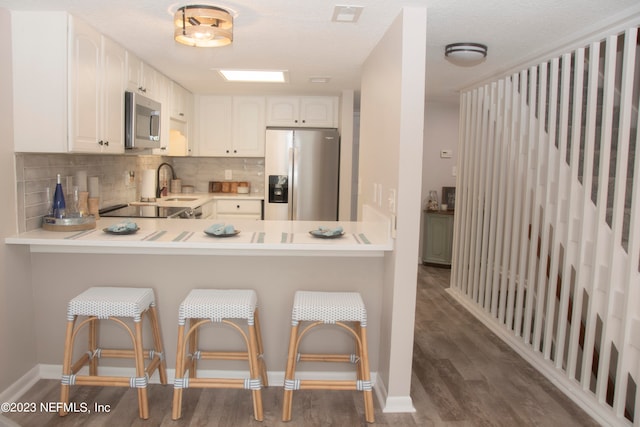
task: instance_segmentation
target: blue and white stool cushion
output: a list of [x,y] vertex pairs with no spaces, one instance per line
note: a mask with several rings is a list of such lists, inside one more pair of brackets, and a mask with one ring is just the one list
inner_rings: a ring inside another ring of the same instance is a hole
[[362,327],[366,327],[366,309],[360,294],[356,292],[328,292],[306,291],[298,291],[295,293],[292,314],[292,323],[295,327],[300,321],[320,321],[331,324],[338,322],[352,321],[359,322]]
[[185,325],[185,319],[210,319],[214,322],[219,322],[223,319],[243,319],[247,320],[249,325],[254,325],[254,315],[257,305],[257,293],[253,290],[230,290],[208,289],[194,289],[188,294],[179,307],[179,325]]
[[91,287],[71,300],[68,305],[67,318],[71,322],[76,315],[85,316],[95,316],[101,319],[105,319],[109,317],[128,317],[132,318],[138,323],[141,319],[141,314],[151,306],[155,305],[155,301],[153,289],[147,288],[105,287]]

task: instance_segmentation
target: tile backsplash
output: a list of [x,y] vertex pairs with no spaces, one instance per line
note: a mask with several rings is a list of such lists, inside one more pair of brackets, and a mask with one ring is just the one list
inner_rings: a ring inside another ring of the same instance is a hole
[[53,196],[57,174],[61,174],[64,192],[68,200],[74,188],[76,173],[85,171],[89,178],[97,177],[99,184],[100,207],[140,200],[142,169],[156,169],[163,161],[172,164],[176,174],[182,181],[183,185],[193,185],[196,192],[208,192],[210,181],[225,181],[225,169],[232,172],[232,181],[250,181],[252,195],[264,195],[264,158],[222,158],[168,157],[145,155],[36,154],[28,153],[16,153],[16,173],[18,224],[19,232],[29,231],[41,227],[42,217],[48,212],[47,188]]

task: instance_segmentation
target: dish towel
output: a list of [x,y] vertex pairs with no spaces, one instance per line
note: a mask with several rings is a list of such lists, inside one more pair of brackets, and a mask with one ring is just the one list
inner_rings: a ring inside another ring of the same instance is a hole
[[317,228],[319,229],[313,231],[313,234],[318,235],[330,237],[339,235],[343,233],[343,228],[344,227],[340,226],[333,228],[323,227],[321,226]]
[[136,223],[131,221],[124,221],[112,225],[107,228],[109,231],[114,232],[118,232],[133,231],[138,229],[136,228],[138,228]]
[[208,234],[221,235],[234,234],[235,230],[234,226],[230,224],[226,225],[222,223],[220,224],[214,224],[207,228],[206,231]]

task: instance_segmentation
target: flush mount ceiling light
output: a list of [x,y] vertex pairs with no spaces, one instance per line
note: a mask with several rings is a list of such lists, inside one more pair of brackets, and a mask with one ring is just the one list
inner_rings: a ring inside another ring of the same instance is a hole
[[448,44],[445,48],[445,55],[448,60],[454,64],[461,66],[470,66],[477,65],[486,59],[488,49],[486,45],[477,43],[454,43],[452,44]]
[[174,37],[177,42],[183,44],[196,47],[216,47],[228,45],[232,42],[233,36],[232,31],[233,19],[229,12],[221,8],[208,5],[187,5],[177,9],[174,16],[174,24],[175,26]]
[[356,23],[361,15],[363,8],[362,6],[341,5],[337,5],[334,9],[332,20],[333,22]]
[[262,82],[283,83],[287,81],[287,72],[284,70],[235,70],[221,69],[217,70],[227,81],[234,82]]

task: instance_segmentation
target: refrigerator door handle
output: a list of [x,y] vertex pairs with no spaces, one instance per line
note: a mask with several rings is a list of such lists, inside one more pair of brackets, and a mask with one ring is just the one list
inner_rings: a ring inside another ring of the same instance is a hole
[[294,163],[296,158],[295,147],[289,147],[288,152],[288,181],[288,198],[287,202],[288,210],[288,219],[291,220],[295,219],[296,209],[295,211],[293,202],[294,186]]

